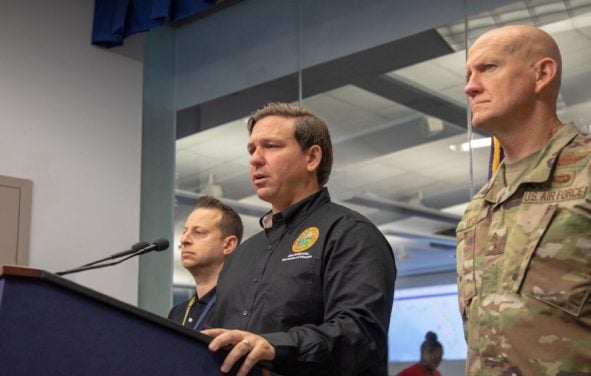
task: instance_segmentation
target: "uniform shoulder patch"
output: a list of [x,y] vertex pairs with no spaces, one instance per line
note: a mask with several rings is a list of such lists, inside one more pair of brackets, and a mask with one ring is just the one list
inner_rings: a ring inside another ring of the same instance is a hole
[[304,229],[296,239],[292,245],[292,251],[297,253],[302,252],[310,248],[317,240],[319,236],[319,229],[316,227],[309,227]]

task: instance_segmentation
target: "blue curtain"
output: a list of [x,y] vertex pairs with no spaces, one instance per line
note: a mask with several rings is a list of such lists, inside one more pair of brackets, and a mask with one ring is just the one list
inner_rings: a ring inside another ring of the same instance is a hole
[[215,6],[216,0],[95,0],[95,4],[92,37],[92,44],[109,48],[123,44],[123,39],[135,33],[144,32],[168,22],[176,21],[207,10]]

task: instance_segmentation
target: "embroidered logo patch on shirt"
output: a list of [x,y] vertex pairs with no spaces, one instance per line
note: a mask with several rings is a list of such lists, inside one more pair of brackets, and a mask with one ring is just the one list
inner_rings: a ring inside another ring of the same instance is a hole
[[567,186],[571,184],[573,180],[575,175],[573,171],[560,171],[562,172],[557,172],[552,178],[551,182],[553,187],[562,187]]
[[296,253],[302,252],[310,248],[317,240],[319,236],[319,229],[316,227],[309,227],[304,230],[300,234],[296,239],[292,245],[292,251]]

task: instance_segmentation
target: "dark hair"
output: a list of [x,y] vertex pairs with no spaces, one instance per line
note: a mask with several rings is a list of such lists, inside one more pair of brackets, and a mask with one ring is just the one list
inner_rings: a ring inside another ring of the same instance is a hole
[[200,208],[214,209],[219,210],[222,214],[222,218],[219,226],[221,234],[224,238],[231,235],[235,235],[238,240],[238,244],[241,242],[243,234],[243,225],[240,217],[236,211],[219,200],[209,195],[205,195],[200,197],[193,210]]
[[437,336],[434,332],[428,331],[425,336],[425,340],[422,344],[421,347],[421,353],[425,352],[426,351],[430,353],[434,350],[439,349],[443,349],[443,347],[441,343],[437,340]]
[[326,123],[305,109],[285,103],[269,103],[262,108],[253,112],[248,120],[247,127],[250,135],[256,123],[263,118],[270,116],[276,116],[294,119],[295,129],[294,137],[302,149],[306,150],[314,145],[320,146],[322,153],[322,157],[317,172],[317,176],[318,184],[322,187],[327,183],[331,172],[333,160],[333,152],[330,134]]

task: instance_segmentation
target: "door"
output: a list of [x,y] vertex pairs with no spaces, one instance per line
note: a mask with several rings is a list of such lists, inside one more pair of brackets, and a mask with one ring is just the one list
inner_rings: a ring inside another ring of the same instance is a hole
[[0,175],[0,265],[28,265],[30,230],[31,203],[32,195],[32,183],[30,180],[8,177]]

